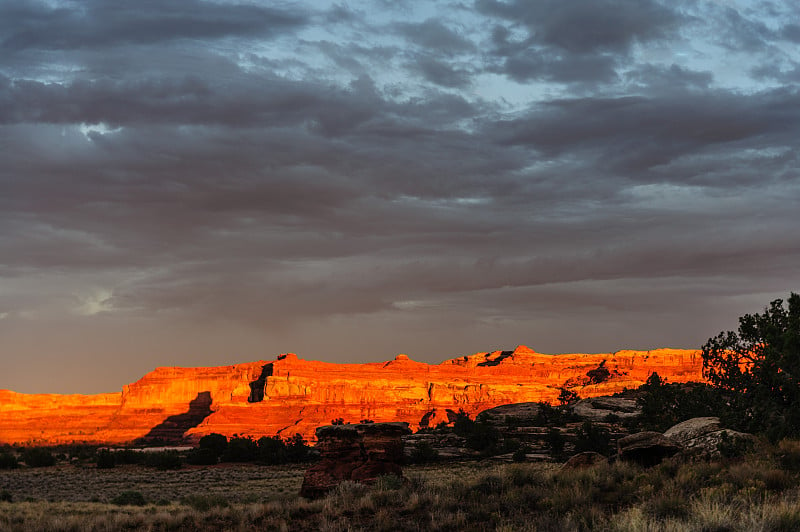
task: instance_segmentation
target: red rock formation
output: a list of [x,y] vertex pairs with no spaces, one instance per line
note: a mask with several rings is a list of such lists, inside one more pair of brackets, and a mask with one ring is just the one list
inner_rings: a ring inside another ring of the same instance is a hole
[[391,474],[403,477],[401,464],[404,459],[404,443],[401,436],[411,433],[407,423],[365,423],[364,424],[330,425],[316,428],[317,446],[320,452],[320,460],[309,467],[306,471],[300,493],[303,497],[314,498],[322,496],[342,482],[348,480],[364,483],[373,483],[379,476]]
[[671,382],[702,381],[702,359],[699,351],[666,349],[595,354],[545,355],[521,346],[514,350],[483,353],[452,359],[435,366],[413,361],[403,354],[386,363],[340,364],[301,360],[291,353],[272,360],[209,368],[159,368],[123,388],[122,393],[89,396],[73,395],[28,395],[0,390],[0,443],[30,443],[47,444],[77,441],[120,443],[159,438],[174,441],[183,429],[183,440],[194,441],[212,432],[258,437],[276,435],[287,437],[299,432],[312,441],[315,428],[340,417],[352,423],[366,418],[377,422],[406,421],[415,429],[421,425],[436,425],[461,408],[471,415],[502,404],[535,401],[555,401],[561,387],[568,387],[582,397],[604,395],[641,385],[653,371]]

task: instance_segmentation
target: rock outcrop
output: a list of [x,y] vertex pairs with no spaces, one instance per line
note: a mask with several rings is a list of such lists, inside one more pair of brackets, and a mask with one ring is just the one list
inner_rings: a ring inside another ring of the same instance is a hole
[[629,435],[618,440],[618,455],[620,459],[637,463],[644,466],[652,466],[658,464],[666,458],[673,456],[682,450],[683,448],[680,444],[658,432],[647,431]]
[[206,368],[159,368],[117,393],[90,396],[68,395],[29,395],[0,390],[0,443],[43,443],[90,442],[116,444],[145,440],[169,443],[192,442],[209,433],[289,437],[298,432],[313,442],[316,428],[340,417],[351,423],[366,419],[378,422],[407,422],[414,429],[452,421],[456,412],[462,409],[470,415],[505,404],[556,400],[561,388],[568,388],[584,398],[604,395],[640,386],[653,371],[671,382],[702,381],[702,360],[699,350],[660,349],[649,351],[619,351],[615,353],[546,355],[521,346],[512,351],[497,351],[460,357],[435,365],[417,362],[402,354],[387,363],[341,364],[302,360],[293,354],[280,355],[276,360]]
[[323,426],[316,429],[317,448],[320,453],[320,460],[309,467],[306,471],[300,493],[303,497],[314,498],[322,496],[342,482],[347,480],[365,483],[371,483],[381,476],[390,474],[402,477],[402,463],[404,459],[404,445],[402,437],[411,433],[407,423],[362,423],[358,424],[333,425]]
[[722,455],[721,451],[726,446],[733,448],[738,446],[745,447],[755,444],[755,436],[721,427],[719,417],[701,417],[690,419],[675,425],[666,431],[664,435],[682,446],[685,455],[701,458],[716,458]]

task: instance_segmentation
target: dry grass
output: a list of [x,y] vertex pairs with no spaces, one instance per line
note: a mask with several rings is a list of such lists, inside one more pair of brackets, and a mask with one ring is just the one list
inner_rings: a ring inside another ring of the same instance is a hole
[[[243,465],[197,468],[165,472],[135,467],[101,470],[67,466],[52,469],[7,471],[0,474],[0,490],[11,491],[15,502],[0,502],[0,530],[82,531],[87,530],[354,530],[529,531],[590,530],[613,531],[754,531],[775,532],[800,530],[800,473],[782,468],[787,445],[737,463],[666,463],[650,469],[620,463],[579,471],[561,471],[558,466],[535,464],[492,465],[480,462],[407,467],[408,483],[383,478],[373,487],[346,482],[320,501],[308,501],[296,496],[302,477],[301,468]],[[141,491],[148,503],[144,506],[117,506],[108,502],[124,490]]]
[[109,502],[120,493],[126,491],[137,491],[142,493],[148,502],[165,504],[198,494],[223,497],[232,503],[262,502],[297,494],[299,490],[304,470],[295,466],[278,466],[266,467],[247,464],[222,464],[218,466],[198,467],[188,467],[173,471],[160,471],[140,466],[119,466],[113,469],[99,469],[89,466],[85,467],[66,465],[50,468],[26,469],[0,471],[0,489],[11,493],[15,501],[86,502]]

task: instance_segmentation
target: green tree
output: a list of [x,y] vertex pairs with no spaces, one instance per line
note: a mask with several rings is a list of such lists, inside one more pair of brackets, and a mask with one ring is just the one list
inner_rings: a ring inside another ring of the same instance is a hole
[[766,432],[771,439],[800,435],[800,295],[791,292],[787,307],[781,299],[774,300],[761,314],[747,314],[739,318],[738,332],[728,331],[709,339],[702,349],[704,375],[712,385],[733,393],[736,409],[739,413],[738,426],[745,430]]

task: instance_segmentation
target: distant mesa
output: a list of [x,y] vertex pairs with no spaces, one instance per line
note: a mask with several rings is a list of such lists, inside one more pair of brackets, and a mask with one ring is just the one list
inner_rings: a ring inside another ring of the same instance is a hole
[[339,418],[355,423],[366,418],[377,422],[407,422],[412,429],[451,422],[460,409],[473,416],[482,411],[506,404],[544,401],[554,403],[562,389],[569,389],[585,399],[639,387],[653,371],[671,382],[702,381],[702,357],[698,350],[663,349],[596,354],[542,355],[523,345],[511,351],[494,351],[459,357],[434,365],[417,362],[402,353],[386,363],[340,364],[304,360],[289,352],[274,359],[226,366],[191,368],[161,367],[115,393],[92,395],[22,394],[0,389],[0,443],[45,444],[80,442],[119,444],[134,442],[173,444],[192,443],[207,434],[290,437],[297,432],[314,442],[316,428]]

